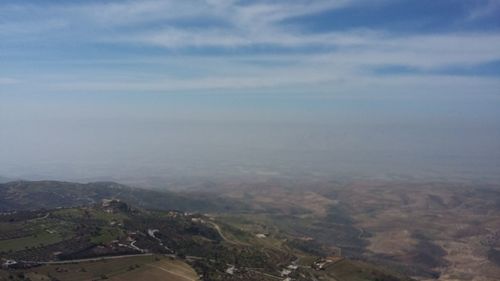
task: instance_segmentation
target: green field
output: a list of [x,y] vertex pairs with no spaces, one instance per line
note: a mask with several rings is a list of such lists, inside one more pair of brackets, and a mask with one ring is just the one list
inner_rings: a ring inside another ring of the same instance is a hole
[[36,235],[29,236],[20,238],[5,240],[0,240],[0,252],[4,252],[24,250],[28,247],[39,247],[41,244],[46,245],[53,244],[61,241],[64,239],[57,233],[51,233],[44,231]]
[[105,227],[100,230],[99,235],[95,236],[91,238],[91,242],[97,244],[105,244],[110,242],[114,240],[118,240],[126,234],[121,230],[116,228],[109,227]]

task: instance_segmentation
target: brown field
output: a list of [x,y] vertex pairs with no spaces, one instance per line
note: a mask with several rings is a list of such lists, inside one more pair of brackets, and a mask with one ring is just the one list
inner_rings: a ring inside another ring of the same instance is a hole
[[146,256],[142,257],[137,257],[77,263],[73,264],[48,265],[31,269],[26,275],[34,281],[50,280],[49,276],[55,277],[59,280],[76,281],[103,279],[118,281],[125,280],[177,281],[193,281],[198,280],[197,274],[190,266],[183,262],[178,260],[172,260],[168,258],[159,256]]
[[195,271],[188,265],[182,262],[178,261],[171,261],[163,260],[150,264],[146,264],[143,268],[130,272],[112,277],[110,280],[117,281],[149,280],[153,280],[161,281],[159,280],[178,281],[195,281],[199,279]]
[[[500,187],[469,183],[427,183],[371,181],[341,183],[315,183],[313,187],[306,184],[282,183],[275,182],[224,190],[229,197],[243,199],[254,206],[256,210],[271,211],[282,215],[276,224],[283,220],[283,215],[292,218],[286,228],[297,235],[311,236],[319,242],[331,245],[338,245],[339,238],[346,237],[343,243],[356,246],[350,253],[363,256],[373,262],[395,268],[420,280],[465,281],[498,281],[500,274],[500,254],[494,257],[493,253],[500,253]],[[338,219],[347,219],[343,224],[353,228],[348,228],[335,230]],[[330,235],[323,235],[324,231],[329,231]],[[349,238],[360,238],[351,242]]]
[[356,221],[356,225],[373,234],[369,241],[368,252],[385,255],[408,264],[419,263],[439,273],[438,280],[449,281],[453,280],[490,281],[498,280],[500,273],[500,267],[489,260],[487,253],[489,248],[497,245],[498,241],[488,237],[494,236],[500,227],[500,211],[497,204],[500,198],[496,192],[484,191],[465,185],[448,186],[435,184],[411,186],[400,185],[382,186],[359,185],[350,188],[346,197],[352,207],[351,213]]
[[231,188],[224,190],[224,195],[238,200],[245,200],[246,203],[250,203],[255,210],[278,210],[283,213],[290,214],[300,211],[306,212],[318,216],[324,216],[331,205],[336,202],[316,192],[301,191],[290,189],[284,189],[282,186],[270,184],[262,184],[260,185],[252,185],[250,188],[236,189]]

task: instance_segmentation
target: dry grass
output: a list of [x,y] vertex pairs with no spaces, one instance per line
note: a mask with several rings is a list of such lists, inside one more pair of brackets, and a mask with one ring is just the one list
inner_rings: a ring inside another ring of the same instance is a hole
[[191,281],[198,280],[196,272],[188,265],[181,261],[158,256],[156,257],[148,256],[146,257],[135,257],[119,259],[77,263],[75,264],[51,265],[34,268],[26,275],[33,281],[50,280],[48,276],[54,277],[60,280],[69,281],[101,280],[104,276],[110,280],[118,281],[123,280],[179,281]]
[[163,260],[158,262],[147,264],[141,269],[130,272],[112,277],[110,280],[115,281],[129,281],[140,280],[163,281],[194,281],[199,280],[197,275],[195,271],[188,265],[182,262],[178,261],[171,261]]

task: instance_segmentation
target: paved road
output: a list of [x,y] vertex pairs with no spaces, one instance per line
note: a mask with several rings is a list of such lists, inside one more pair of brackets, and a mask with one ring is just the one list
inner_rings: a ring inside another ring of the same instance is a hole
[[240,241],[228,239],[223,233],[221,229],[218,224],[217,224],[213,222],[209,222],[216,230],[223,240],[227,242],[233,244],[240,245],[251,246],[248,244]]
[[[114,259],[120,259],[133,257],[150,256],[155,255],[152,253],[146,253],[144,254],[127,255],[117,256],[112,256],[95,258],[81,259],[70,260],[60,261],[38,262],[28,262],[30,263],[34,263],[46,265],[69,264],[74,263],[87,262],[107,260]],[[193,279],[189,277],[183,275],[166,269],[158,266],[152,265],[145,265],[147,266],[159,269],[168,273],[189,281],[196,281],[199,279]],[[171,255],[167,255],[165,256],[169,256]]]
[[66,264],[83,262],[96,261],[106,260],[113,259],[120,259],[134,257],[146,256],[150,256],[155,255],[152,253],[146,253],[142,254],[126,255],[116,256],[112,256],[102,257],[83,259],[68,260],[60,261],[49,261],[45,262],[27,261],[23,261],[21,262],[28,263],[32,263],[49,265],[54,264]]
[[235,241],[230,240],[226,237],[225,236],[222,232],[220,226],[213,222],[210,222],[210,223],[216,230],[223,240],[224,240],[231,243],[238,244],[234,242]]

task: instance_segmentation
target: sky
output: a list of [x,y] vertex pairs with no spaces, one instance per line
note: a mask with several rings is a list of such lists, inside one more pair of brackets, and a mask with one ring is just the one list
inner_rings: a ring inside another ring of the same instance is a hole
[[380,177],[396,175],[433,179],[497,180],[500,169],[500,0],[298,0],[277,1],[243,0],[123,1],[0,0],[0,176],[80,180],[113,179],[134,182],[153,178],[159,181],[174,177],[205,176],[327,176],[344,175]]

